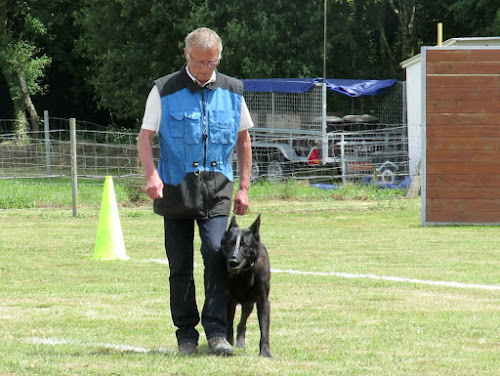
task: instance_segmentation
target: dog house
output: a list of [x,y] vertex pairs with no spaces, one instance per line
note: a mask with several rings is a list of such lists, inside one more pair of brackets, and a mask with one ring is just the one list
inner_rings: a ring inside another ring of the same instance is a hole
[[500,224],[500,47],[482,46],[484,47],[423,47],[421,55],[422,83],[422,224]]

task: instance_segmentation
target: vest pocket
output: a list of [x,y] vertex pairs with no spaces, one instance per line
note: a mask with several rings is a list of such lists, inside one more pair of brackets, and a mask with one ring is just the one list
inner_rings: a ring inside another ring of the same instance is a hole
[[189,113],[183,112],[170,112],[171,120],[169,130],[170,130],[169,134],[175,138],[183,138],[186,144],[197,144],[201,142],[202,134],[200,118],[201,120],[201,112],[193,112]]
[[214,110],[209,113],[210,127],[209,133],[211,142],[217,144],[230,144],[236,142],[235,117],[235,111],[225,110]]

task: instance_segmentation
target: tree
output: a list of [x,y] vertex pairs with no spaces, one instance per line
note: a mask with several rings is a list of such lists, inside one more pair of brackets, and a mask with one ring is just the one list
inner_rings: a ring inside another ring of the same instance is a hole
[[37,132],[39,128],[37,111],[32,101],[32,96],[44,92],[45,88],[42,84],[45,69],[50,63],[50,58],[43,54],[35,42],[36,36],[45,34],[46,30],[42,22],[32,13],[29,5],[23,1],[8,0],[0,2],[0,70],[8,85],[11,98],[13,102],[16,120],[16,132],[20,138],[25,138],[29,127],[25,113],[29,113],[31,124],[31,130]]
[[416,0],[387,0],[388,3],[393,12],[397,17],[399,23],[401,47],[401,58],[406,59],[414,55],[416,50],[415,22],[416,6]]
[[152,0],[138,0],[134,1],[120,0],[86,0],[78,18],[78,25],[83,30],[76,46],[81,56],[88,60],[87,79],[93,87],[99,107],[114,113],[115,117],[122,120],[132,119],[138,122],[143,113],[145,100],[154,79],[180,68],[182,61],[182,51],[179,47],[179,42],[184,38],[183,21],[187,16],[191,8],[190,2]]
[[[450,4],[449,13],[451,14],[454,21],[464,34],[470,36],[496,36],[500,35],[500,5],[497,0],[457,0],[459,1],[454,1]],[[465,35],[456,35],[460,37]]]
[[[98,108],[113,114],[118,120],[137,124],[142,116],[145,99],[154,79],[181,68],[184,61],[182,51],[184,36],[196,27],[205,26],[213,28],[223,38],[224,48],[220,69],[225,73],[241,78],[284,77],[317,77],[323,74],[323,0],[241,0],[237,2],[226,0],[76,0],[78,38],[77,51],[82,62],[86,80],[91,85]],[[431,0],[328,0],[327,59],[327,76],[337,78],[402,78],[404,74],[398,63],[417,53],[421,44],[436,43],[436,22],[445,21],[445,33],[456,37],[459,30],[466,30],[462,36],[499,32],[500,21],[497,0],[445,0],[438,2]],[[84,84],[79,83],[74,90],[81,91]],[[68,3],[70,0],[53,0]],[[488,21],[482,24],[481,17]]]

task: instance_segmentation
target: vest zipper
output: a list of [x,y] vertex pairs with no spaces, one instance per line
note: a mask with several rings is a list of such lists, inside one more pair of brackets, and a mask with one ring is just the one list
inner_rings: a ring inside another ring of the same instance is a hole
[[204,156],[203,167],[206,168],[207,150],[207,140],[208,136],[207,131],[206,108],[205,95],[204,96],[205,90],[206,89],[202,89],[201,91],[202,99],[202,105],[203,109],[202,113],[203,121],[203,134],[204,152]]
[[[203,129],[203,145],[204,149],[203,162],[204,171],[206,171],[207,157],[207,140],[208,136],[207,127],[205,94],[205,89],[203,88],[201,89],[202,103],[202,109]],[[207,174],[205,173],[201,175],[204,182],[205,199],[204,200],[203,211],[208,218],[210,214],[207,209],[208,205],[209,197],[209,193],[207,181]],[[203,194],[203,192],[200,193]]]

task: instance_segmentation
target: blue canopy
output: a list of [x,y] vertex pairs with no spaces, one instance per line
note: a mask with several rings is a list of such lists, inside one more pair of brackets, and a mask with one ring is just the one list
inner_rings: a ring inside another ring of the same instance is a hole
[[[244,87],[244,91],[261,92],[301,93],[309,91],[318,83],[323,83],[323,78],[294,78],[282,79],[272,78],[270,79],[243,79]],[[370,96],[383,94],[388,89],[397,81],[396,79],[378,80],[342,79],[326,79],[327,88],[333,91],[351,97]]]

